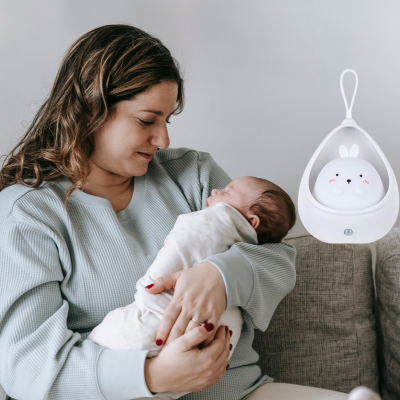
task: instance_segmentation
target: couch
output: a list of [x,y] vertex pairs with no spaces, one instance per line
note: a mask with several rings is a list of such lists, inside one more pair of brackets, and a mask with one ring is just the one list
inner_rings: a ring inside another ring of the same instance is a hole
[[[274,378],[274,382],[288,383],[326,389],[347,394],[357,386],[366,386],[380,394],[383,400],[400,400],[400,228],[393,228],[384,238],[372,244],[329,244],[319,241],[307,233],[288,237],[284,239],[297,248],[296,264],[297,280],[294,290],[286,296],[276,309],[266,333],[256,330],[253,346],[260,355],[259,365],[264,373]],[[330,399],[336,399],[332,393]]]
[[[262,386],[259,390],[247,397],[251,400],[275,399],[342,400],[356,386],[366,386],[379,393],[383,400],[400,400],[400,228],[395,228],[379,241],[371,245],[339,244],[327,244],[306,233],[285,238],[286,242],[292,243],[297,249],[296,263],[297,279],[294,290],[285,297],[276,310],[266,332],[256,330],[253,346],[260,355],[259,365],[263,373],[274,378],[274,383]],[[0,400],[7,396],[0,394]]]

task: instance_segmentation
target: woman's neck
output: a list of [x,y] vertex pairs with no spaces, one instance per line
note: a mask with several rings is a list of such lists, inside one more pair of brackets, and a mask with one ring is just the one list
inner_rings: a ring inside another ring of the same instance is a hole
[[132,198],[134,187],[134,181],[133,177],[125,177],[116,175],[103,170],[96,166],[91,165],[91,171],[83,187],[81,190],[91,195],[104,198],[110,201],[116,213],[126,208]]
[[82,189],[86,193],[95,196],[106,198],[110,200],[110,198],[118,198],[122,196],[125,196],[127,192],[131,192],[133,184],[133,179],[134,178],[130,177],[121,182],[113,183],[109,183],[102,181],[93,180],[87,179]]

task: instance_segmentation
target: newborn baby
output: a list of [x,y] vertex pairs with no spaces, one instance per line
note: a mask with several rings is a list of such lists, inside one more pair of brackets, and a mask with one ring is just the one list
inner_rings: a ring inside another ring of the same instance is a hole
[[[226,251],[236,242],[244,242],[255,245],[268,242],[279,242],[295,224],[295,207],[289,196],[280,187],[266,180],[248,176],[235,179],[224,189],[213,189],[206,201],[206,208],[200,211],[179,215],[173,228],[165,240],[164,246],[158,253],[156,258],[143,277],[137,281],[135,299],[133,303],[110,312],[98,326],[93,329],[88,338],[96,343],[112,349],[136,349],[149,350],[147,358],[156,357],[163,348],[155,344],[155,336],[164,312],[173,297],[173,289],[157,294],[150,294],[144,288],[160,277],[193,267],[204,261],[208,256]],[[240,337],[243,321],[239,307],[224,310],[218,325],[227,325],[232,332],[230,358]],[[170,399],[180,397],[187,393],[177,392],[165,392],[156,394],[155,398]]]

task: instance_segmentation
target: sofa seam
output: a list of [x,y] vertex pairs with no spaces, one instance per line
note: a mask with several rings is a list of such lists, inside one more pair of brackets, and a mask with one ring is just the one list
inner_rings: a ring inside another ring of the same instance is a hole
[[291,235],[289,235],[282,239],[284,240],[287,241],[285,240],[295,239],[293,238],[308,237],[313,235],[310,234],[300,234],[296,235],[289,236]]
[[[383,259],[380,264],[384,265],[386,262],[395,257],[400,257],[400,254],[393,254],[384,258]],[[378,257],[379,256],[376,256],[376,264],[379,264],[377,263]]]
[[[357,371],[357,375],[358,385],[361,385],[360,368],[361,368],[360,355],[361,357],[360,350],[360,340],[358,331],[356,327],[356,325],[355,318],[352,318],[352,322],[354,331],[356,336],[357,346],[357,362],[358,366]],[[354,274],[355,258],[355,251],[354,244],[350,244],[352,251],[353,276],[353,283],[352,287],[353,287],[352,291],[353,299],[355,298],[355,278]],[[355,315],[355,303],[356,302],[352,301],[352,307],[353,315]]]

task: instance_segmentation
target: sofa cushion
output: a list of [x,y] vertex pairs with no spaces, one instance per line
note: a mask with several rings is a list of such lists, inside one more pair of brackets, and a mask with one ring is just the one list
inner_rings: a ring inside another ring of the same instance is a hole
[[374,293],[372,271],[371,249],[366,245],[344,244],[329,244],[322,242],[307,234],[285,239],[297,248],[296,263],[297,280],[294,290],[286,296],[277,308],[266,331],[255,330],[255,338],[253,346],[260,356],[259,364],[263,373],[274,378],[274,382],[282,382],[322,388],[348,393],[357,386],[364,385],[378,392],[378,378],[376,344],[376,332],[374,310]]
[[380,379],[381,391],[383,400],[396,400],[400,399],[400,229],[395,227],[392,231],[377,243],[376,278],[377,301],[378,361],[381,375]]

